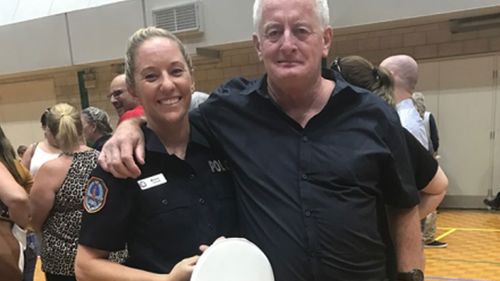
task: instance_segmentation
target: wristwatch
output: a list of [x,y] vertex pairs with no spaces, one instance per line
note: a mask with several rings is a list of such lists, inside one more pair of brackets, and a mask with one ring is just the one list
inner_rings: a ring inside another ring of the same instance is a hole
[[424,281],[424,276],[423,272],[419,269],[413,269],[412,271],[406,272],[399,272],[397,275],[397,281]]

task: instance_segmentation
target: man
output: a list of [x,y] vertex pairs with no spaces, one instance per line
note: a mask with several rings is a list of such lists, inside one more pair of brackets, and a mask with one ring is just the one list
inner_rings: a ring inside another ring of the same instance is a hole
[[401,120],[401,124],[417,138],[422,145],[429,151],[429,147],[428,138],[422,118],[420,116],[412,99],[412,93],[414,92],[418,77],[418,66],[416,61],[408,55],[396,55],[387,58],[381,62],[380,66],[385,68],[391,72],[394,80],[394,96],[396,104],[396,109]]
[[119,117],[118,125],[125,120],[136,117],[140,117],[144,116],[144,110],[137,97],[133,96],[128,92],[125,80],[125,74],[120,74],[113,79],[110,84],[110,88],[109,95],[110,101],[116,110]]
[[[380,65],[390,71],[394,80],[394,95],[396,103],[396,108],[401,121],[402,126],[412,133],[427,150],[431,149],[424,121],[418,112],[412,97],[418,78],[418,64],[413,58],[407,55],[396,55],[387,58],[382,61]],[[422,222],[422,228],[424,244],[426,248],[443,248],[447,247],[447,243],[435,240],[436,224],[437,211],[433,210]]]
[[[192,125],[205,132],[211,141],[222,148],[227,155],[237,186],[240,226],[245,237],[258,245],[269,258],[277,281],[334,280],[395,280],[395,276],[388,275],[386,265],[389,234],[392,235],[398,263],[398,280],[424,280],[421,270],[423,260],[418,221],[418,197],[404,141],[404,133],[397,116],[385,103],[369,92],[353,87],[331,71],[321,69],[321,60],[327,57],[332,38],[327,0],[257,0],[254,4],[254,23],[256,31],[252,36],[259,58],[263,61],[267,74],[259,80],[250,82],[242,79],[233,79],[216,91],[192,116]],[[139,163],[143,163],[143,140],[131,143],[139,138],[137,125],[126,121],[118,130],[117,134],[103,150],[101,165],[117,176],[138,176],[139,170],[132,155],[132,144]]]
[[202,92],[198,91],[194,91],[192,94],[190,106],[190,110],[192,110],[196,108],[201,104],[207,100],[209,96],[207,93]]

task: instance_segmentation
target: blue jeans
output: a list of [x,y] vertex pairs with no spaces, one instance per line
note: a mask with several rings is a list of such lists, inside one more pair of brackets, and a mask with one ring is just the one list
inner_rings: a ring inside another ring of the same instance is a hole
[[27,234],[27,246],[25,250],[24,251],[24,258],[25,260],[23,276],[23,281],[33,281],[34,279],[34,275],[37,258],[37,253],[38,245],[36,237],[37,236],[33,233],[31,232]]

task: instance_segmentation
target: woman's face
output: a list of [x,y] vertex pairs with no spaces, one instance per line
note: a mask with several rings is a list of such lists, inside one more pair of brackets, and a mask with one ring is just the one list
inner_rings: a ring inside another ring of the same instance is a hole
[[95,141],[94,137],[95,125],[94,123],[88,121],[86,116],[83,113],[81,116],[83,130],[82,130],[85,140],[90,143],[94,143]]
[[191,99],[191,94],[194,86],[190,70],[176,42],[166,38],[160,37],[154,37],[147,40],[136,50],[134,79],[135,85],[133,92],[139,99],[144,108],[149,124],[153,126],[158,126],[182,122],[187,116]]

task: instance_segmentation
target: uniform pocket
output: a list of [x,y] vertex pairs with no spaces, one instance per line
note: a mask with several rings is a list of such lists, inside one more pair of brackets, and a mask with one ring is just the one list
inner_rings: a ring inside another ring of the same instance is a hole
[[188,189],[188,186],[170,186],[167,184],[163,184],[140,192],[141,200],[140,200],[143,213],[147,216],[153,216],[159,214],[166,214],[178,209],[189,208],[192,204],[193,200]]

